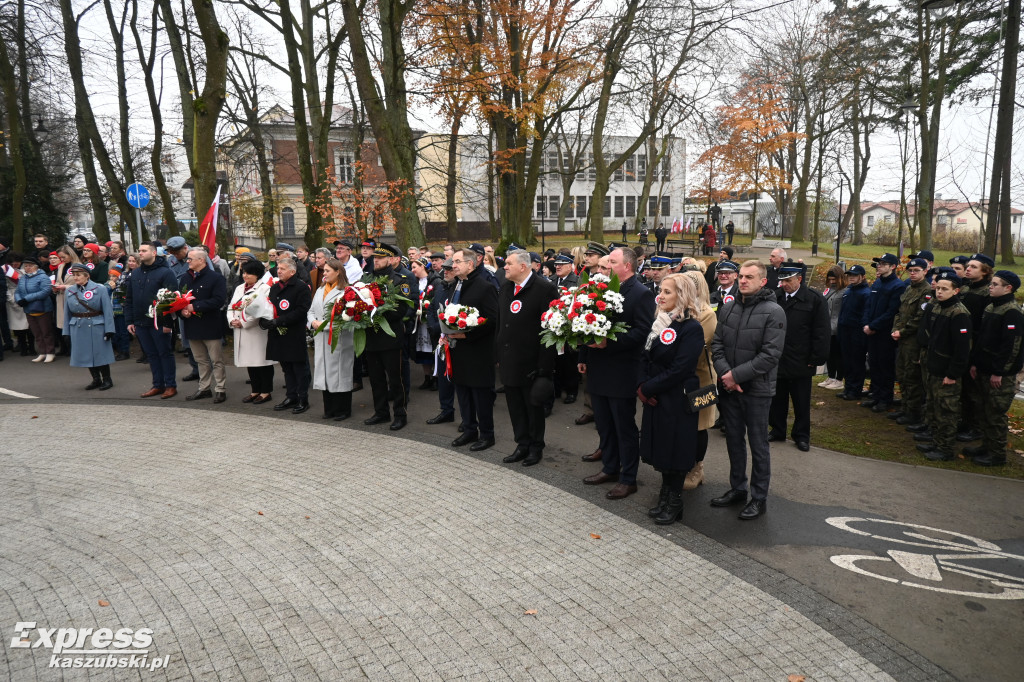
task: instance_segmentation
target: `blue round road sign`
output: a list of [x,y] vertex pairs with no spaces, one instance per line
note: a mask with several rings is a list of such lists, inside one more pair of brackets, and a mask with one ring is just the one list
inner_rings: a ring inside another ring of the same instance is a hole
[[145,207],[150,202],[150,194],[147,188],[138,183],[134,183],[126,189],[126,195],[128,203],[132,206],[140,209]]

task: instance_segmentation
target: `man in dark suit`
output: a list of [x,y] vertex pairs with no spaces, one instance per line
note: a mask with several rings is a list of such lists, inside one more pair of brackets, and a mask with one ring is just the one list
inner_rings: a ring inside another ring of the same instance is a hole
[[287,258],[279,261],[278,266],[279,281],[272,286],[268,295],[269,301],[274,306],[275,318],[268,320],[260,319],[259,326],[268,330],[266,358],[279,362],[285,377],[286,399],[273,407],[277,411],[291,410],[295,414],[301,414],[309,409],[308,392],[311,376],[306,339],[306,315],[312,303],[312,294],[309,288],[298,276],[296,264],[293,259]]
[[558,294],[552,283],[532,272],[529,254],[522,249],[508,254],[505,267],[506,280],[499,293],[496,349],[502,384],[517,447],[513,453],[502,460],[506,463],[523,462],[523,466],[531,466],[540,462],[543,456],[545,428],[544,405],[551,393],[556,354],[555,347],[544,347],[540,342],[541,316]]
[[479,451],[492,447],[495,442],[494,433],[493,406],[495,398],[495,354],[494,341],[498,318],[498,291],[485,276],[486,270],[477,264],[475,251],[467,248],[456,252],[452,264],[457,278],[449,303],[475,308],[486,322],[468,333],[447,334],[443,342],[448,344],[451,358],[452,376],[464,428],[463,433],[451,443],[455,448],[472,442],[470,450]]
[[637,377],[641,351],[654,321],[655,307],[654,295],[638,281],[635,275],[637,261],[635,252],[628,248],[617,248],[609,254],[609,262],[613,272],[621,280],[620,294],[624,297],[623,312],[617,319],[629,328],[614,341],[607,340],[579,349],[579,371],[586,375],[595,417],[602,444],[602,471],[584,479],[584,484],[593,485],[615,481],[619,483],[605,495],[610,499],[622,499],[637,491],[636,477],[639,461],[639,436],[635,420]]
[[779,285],[777,299],[786,316],[786,338],[778,369],[776,389],[769,411],[769,441],[786,441],[786,425],[790,400],[793,404],[794,420],[791,435],[798,449],[805,452],[809,450],[811,387],[811,378],[816,372],[816,368],[828,359],[831,336],[830,314],[823,297],[803,284],[804,265],[800,263],[786,262],[779,269]]
[[[395,336],[389,335],[382,331],[367,330],[365,349],[363,355],[367,373],[370,379],[374,409],[374,414],[363,422],[367,425],[379,424],[391,420],[389,402],[394,404],[394,420],[389,428],[395,432],[407,425],[406,398],[407,393],[402,379],[401,362],[402,349],[407,344],[406,322],[414,316],[412,305],[404,302],[395,310],[383,314]],[[398,295],[411,301],[413,294],[412,285],[403,277],[395,272],[391,265],[392,259],[400,257],[400,252],[390,244],[380,243],[374,248],[369,262],[373,263],[372,274],[374,278],[387,277]]]
[[[227,298],[225,278],[214,268],[209,267],[205,251],[200,248],[191,248],[187,257],[188,268],[179,278],[178,284],[181,289],[192,293],[194,300],[181,312],[183,336],[187,338],[199,370],[199,389],[185,399],[191,401],[213,396],[215,404],[226,401],[226,374],[223,356],[223,316],[221,310]],[[217,382],[211,392],[211,377]]]

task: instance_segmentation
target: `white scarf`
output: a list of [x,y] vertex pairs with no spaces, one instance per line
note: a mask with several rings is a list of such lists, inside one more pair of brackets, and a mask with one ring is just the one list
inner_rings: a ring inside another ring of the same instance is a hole
[[645,350],[650,350],[654,340],[660,336],[661,332],[670,326],[677,318],[668,312],[660,311],[654,322],[650,333],[647,338],[645,345]]

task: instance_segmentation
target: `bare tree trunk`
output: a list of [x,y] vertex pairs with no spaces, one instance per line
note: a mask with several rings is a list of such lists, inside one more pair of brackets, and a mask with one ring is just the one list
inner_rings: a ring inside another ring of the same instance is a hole
[[6,41],[0,39],[0,88],[3,92],[5,108],[7,109],[7,120],[5,140],[10,151],[10,156],[15,173],[15,184],[12,200],[12,215],[13,231],[11,248],[16,251],[23,251],[25,234],[23,217],[24,201],[28,183],[23,155],[24,143],[24,135],[17,94],[18,90],[14,68],[8,50]]
[[458,234],[457,206],[456,204],[458,147],[459,143],[461,122],[463,115],[461,109],[456,109],[453,113],[449,134],[447,157],[446,200],[446,236],[448,241],[453,243],[457,240]]
[[[1000,224],[1002,253],[1001,264],[1014,264],[1010,203],[1010,178],[1013,135],[1014,106],[1021,17],[1021,0],[1007,0],[1005,37],[994,149],[992,182],[990,191],[987,223],[989,227],[985,242],[985,252],[994,255],[996,241],[995,226]],[[1000,185],[1003,193],[1000,199]]]

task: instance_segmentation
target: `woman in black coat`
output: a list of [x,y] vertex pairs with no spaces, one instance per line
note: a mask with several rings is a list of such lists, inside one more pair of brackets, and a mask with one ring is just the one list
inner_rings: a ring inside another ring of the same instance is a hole
[[695,463],[698,422],[698,414],[689,412],[685,394],[700,387],[695,370],[704,348],[704,336],[696,311],[697,292],[693,282],[679,272],[662,280],[658,303],[658,313],[641,357],[637,394],[644,404],[640,436],[640,458],[662,473],[662,483],[658,505],[647,512],[660,525],[672,524],[681,518],[683,509],[682,493],[685,476]]

